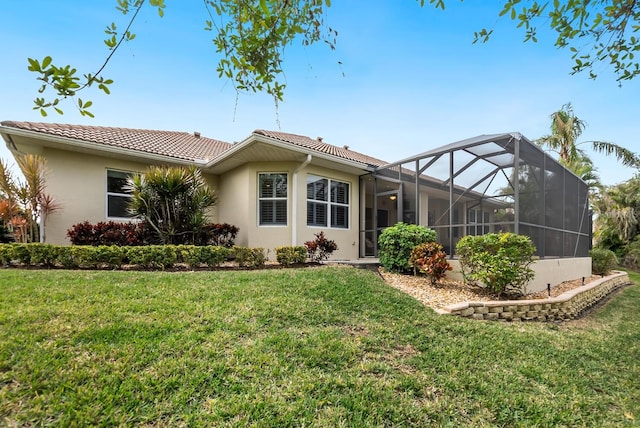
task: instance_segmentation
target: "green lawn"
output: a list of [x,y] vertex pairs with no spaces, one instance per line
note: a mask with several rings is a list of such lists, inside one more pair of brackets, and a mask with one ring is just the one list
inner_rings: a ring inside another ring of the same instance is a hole
[[[344,268],[314,268],[290,270],[185,273],[0,270],[0,426],[46,425],[255,426],[634,426],[640,423],[640,286],[627,287],[605,306],[582,321],[564,324],[478,322],[439,315],[384,283],[371,271]],[[640,275],[632,274],[633,281],[640,282]]]

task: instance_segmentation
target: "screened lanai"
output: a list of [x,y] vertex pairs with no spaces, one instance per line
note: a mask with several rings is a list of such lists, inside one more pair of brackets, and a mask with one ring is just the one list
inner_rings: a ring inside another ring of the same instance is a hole
[[365,200],[364,255],[377,255],[377,238],[383,229],[400,221],[428,226],[437,232],[439,241],[451,257],[455,257],[455,245],[464,236],[507,231],[530,236],[541,258],[566,257],[587,257],[591,241],[591,216],[588,200],[588,185],[518,132],[474,137],[431,150],[407,159],[377,168],[365,182]]

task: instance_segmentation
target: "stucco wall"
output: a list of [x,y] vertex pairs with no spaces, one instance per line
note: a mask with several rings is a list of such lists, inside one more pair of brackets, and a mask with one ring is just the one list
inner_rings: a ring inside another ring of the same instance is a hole
[[[236,226],[240,228],[236,241],[236,245],[244,246],[248,246],[248,239],[249,225],[253,218],[249,214],[249,195],[252,190],[252,186],[249,177],[248,167],[242,166],[230,172],[221,175],[219,179],[218,198],[218,220],[222,223],[228,223]],[[253,191],[255,195],[255,189]]]
[[[314,238],[315,233],[324,231],[328,239],[335,240],[339,248],[331,258],[338,260],[354,259],[358,257],[360,198],[359,176],[327,168],[309,165],[301,169],[301,163],[291,162],[255,162],[246,164],[220,176],[204,174],[208,182],[217,192],[218,204],[210,213],[211,221],[230,223],[241,228],[235,243],[241,245],[268,249],[270,258],[275,259],[274,248],[278,246],[299,245]],[[65,233],[72,225],[86,220],[92,223],[109,220],[106,216],[106,170],[110,169],[141,173],[148,168],[149,163],[86,154],[43,147],[41,152],[47,159],[48,174],[46,179],[48,192],[59,202],[61,209],[48,218],[46,228],[47,242],[57,244],[70,244]],[[306,187],[307,173],[349,183],[349,229],[308,227],[306,216]],[[258,176],[259,172],[283,172],[288,174],[288,222],[286,226],[259,226],[258,221],[258,202],[257,198]]]
[[[346,260],[357,259],[359,255],[359,233],[360,197],[359,193],[360,189],[359,177],[354,175],[348,174],[338,171],[319,168],[311,165],[307,168],[298,174],[299,185],[298,188],[298,200],[302,202],[299,206],[298,215],[298,229],[297,244],[300,245],[306,241],[314,239],[314,234],[324,231],[328,239],[335,240],[338,246],[338,250],[332,256],[332,260]],[[306,223],[306,186],[307,174],[310,174],[344,182],[349,183],[349,228],[345,229],[334,228],[308,227]]]
[[[583,277],[587,277],[591,275],[591,258],[587,257],[583,258],[542,259],[534,262],[531,267],[535,273],[535,277],[526,285],[526,293],[533,293],[547,289],[547,284],[551,284],[552,287],[566,281],[572,280]],[[448,260],[454,269],[447,273],[447,277],[456,280],[462,280],[462,275],[460,271],[460,265],[458,259]]]
[[[46,237],[48,243],[59,244],[70,244],[65,232],[73,225],[85,221],[93,223],[109,220],[106,210],[106,170],[111,169],[132,172],[142,172],[148,168],[149,164],[106,157],[102,157],[48,148],[43,148],[41,153],[47,158],[47,174],[46,178],[47,190],[59,204],[61,209],[48,217],[46,225]],[[205,174],[205,179],[215,190],[217,182],[217,177]],[[211,221],[216,221],[217,214],[215,208],[209,211]],[[116,221],[127,221],[120,219],[112,219]]]
[[[302,163],[283,162],[279,163],[271,162],[267,163],[253,162],[221,175],[219,183],[220,204],[219,209],[219,221],[233,224],[241,228],[236,244],[251,247],[261,247],[269,250],[269,259],[275,259],[275,246],[303,245],[305,241],[314,239],[314,234],[323,230],[328,239],[336,240],[339,250],[334,253],[332,259],[353,259],[358,257],[359,199],[359,180],[357,176],[311,165],[296,171]],[[306,187],[307,173],[349,183],[350,195],[349,229],[342,229],[308,227],[306,216]],[[286,226],[259,226],[258,221],[258,173],[288,173],[288,213]]]

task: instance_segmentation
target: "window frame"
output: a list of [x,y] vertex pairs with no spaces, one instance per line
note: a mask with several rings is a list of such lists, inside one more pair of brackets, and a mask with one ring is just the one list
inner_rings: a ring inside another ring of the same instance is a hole
[[[257,172],[257,181],[256,185],[257,191],[257,227],[287,227],[289,223],[289,176],[288,172],[263,172]],[[261,177],[266,175],[279,175],[284,176],[286,187],[286,196],[277,196],[265,197],[261,196]],[[284,200],[285,206],[284,212],[286,217],[284,223],[275,221],[267,223],[262,222],[262,201],[271,201],[275,202]]]
[[[306,215],[307,219],[306,226],[312,228],[325,228],[337,230],[349,230],[351,226],[351,222],[350,218],[351,212],[351,190],[352,186],[350,182],[331,178],[324,176],[308,173],[306,176],[306,184],[307,188],[306,197],[306,204],[307,210]],[[309,222],[309,210],[311,206],[316,206],[321,205],[325,206],[326,219],[326,224],[312,223]],[[308,186],[323,180],[326,180],[325,200],[317,199],[310,199]],[[338,202],[334,199],[333,184],[346,185],[346,203]],[[334,208],[346,208],[345,220],[347,225],[337,227],[334,223]],[[310,178],[314,180],[310,182]]]
[[136,172],[113,168],[105,168],[105,218],[112,220],[121,220],[132,221],[136,219],[133,215],[125,216],[113,216],[109,215],[110,210],[109,203],[109,196],[120,197],[125,197],[131,199],[132,195],[131,193],[113,192],[109,190],[109,173],[113,172],[125,174],[130,178],[134,175],[139,173]]

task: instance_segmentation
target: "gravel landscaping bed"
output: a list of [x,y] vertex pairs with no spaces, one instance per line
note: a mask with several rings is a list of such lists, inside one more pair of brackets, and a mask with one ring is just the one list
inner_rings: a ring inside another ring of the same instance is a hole
[[[435,309],[440,309],[450,304],[474,301],[485,301],[500,300],[496,295],[482,288],[469,286],[457,281],[445,279],[438,282],[437,286],[432,286],[429,279],[424,276],[405,275],[387,272],[383,268],[379,268],[379,273],[387,284],[410,295],[425,305]],[[564,282],[552,288],[550,296],[554,297],[572,289],[582,286],[582,278],[576,280]],[[547,290],[540,292],[526,295],[522,299],[544,299],[548,297]],[[585,278],[584,285],[601,277],[596,275]]]

